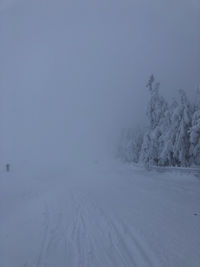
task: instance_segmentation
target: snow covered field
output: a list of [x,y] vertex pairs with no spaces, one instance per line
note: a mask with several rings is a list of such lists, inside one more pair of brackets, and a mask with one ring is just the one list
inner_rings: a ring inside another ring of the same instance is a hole
[[10,173],[1,173],[0,188],[0,267],[98,267],[121,267],[125,266],[158,267],[200,267],[200,181],[195,177],[181,174],[148,172],[139,168],[116,164],[104,165],[95,163],[88,168],[68,169],[58,171],[42,170],[35,172],[30,171],[14,170]]

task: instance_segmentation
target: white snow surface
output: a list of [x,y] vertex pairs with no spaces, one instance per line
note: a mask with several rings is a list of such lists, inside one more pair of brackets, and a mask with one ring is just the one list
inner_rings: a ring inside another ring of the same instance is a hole
[[99,162],[92,162],[91,166],[61,169],[44,169],[37,170],[30,169],[25,172],[22,168],[14,169],[9,173],[1,172],[0,187],[0,267],[119,267],[200,267],[200,179],[188,174],[149,172],[140,168],[126,165],[112,164],[103,164]]

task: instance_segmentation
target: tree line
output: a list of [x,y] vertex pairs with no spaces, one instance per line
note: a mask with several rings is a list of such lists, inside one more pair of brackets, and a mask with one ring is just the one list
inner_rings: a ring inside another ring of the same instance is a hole
[[150,95],[150,99],[148,104],[146,113],[148,120],[148,126],[144,129],[139,128],[131,129],[124,129],[121,136],[118,151],[118,156],[125,161],[130,162],[140,163],[146,166],[179,166],[188,167],[196,165],[196,166],[200,165],[200,90],[197,89],[194,102],[189,100],[184,90],[179,90],[179,100],[174,99],[170,104],[164,97],[160,95],[160,84],[156,82],[154,77],[152,74],[148,81],[147,85]]

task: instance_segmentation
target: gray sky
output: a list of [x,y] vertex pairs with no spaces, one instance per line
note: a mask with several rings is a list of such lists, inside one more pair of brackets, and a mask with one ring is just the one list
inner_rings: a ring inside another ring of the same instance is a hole
[[148,96],[145,86],[146,81],[152,72],[161,83],[162,93],[169,97],[175,96],[177,89],[182,88],[189,93],[200,80],[200,2],[196,0],[170,0],[166,1],[156,0],[103,0],[99,1],[89,0],[82,1],[74,0],[2,0],[0,6],[0,86],[1,108],[1,156],[3,161],[21,159],[49,161],[64,161],[70,158],[81,159],[87,154],[94,155],[102,146],[104,138],[112,129],[128,124],[134,124],[144,120],[145,107]]

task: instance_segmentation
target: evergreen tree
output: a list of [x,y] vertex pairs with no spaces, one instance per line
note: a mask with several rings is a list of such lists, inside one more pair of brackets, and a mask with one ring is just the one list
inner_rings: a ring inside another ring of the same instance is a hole
[[119,149],[119,154],[118,154],[121,159],[126,162],[131,162],[138,163],[142,144],[143,142],[143,134],[140,128],[139,127],[135,129],[124,129],[122,132]]
[[156,83],[153,75],[151,75],[147,84],[150,94],[150,100],[147,109],[147,116],[149,124],[144,134],[140,131],[126,130],[123,135],[120,151],[122,158],[126,161],[138,163],[139,162],[148,167],[153,166],[182,166],[187,167],[193,164],[200,165],[200,86],[196,93],[195,100],[192,105],[188,99],[184,90],[179,90],[179,99],[178,103],[175,98],[170,106],[160,94],[159,89],[159,83]]
[[151,149],[152,147],[151,142],[152,144],[149,132],[147,132],[144,136],[143,142],[140,155],[139,161],[147,167],[149,167],[151,164],[152,157],[152,153]]
[[174,125],[172,125],[172,117],[178,105],[177,101],[174,98],[173,101],[165,115],[163,122],[163,128],[162,132],[163,132],[161,140],[162,140],[161,150],[160,157],[160,165],[163,166],[171,166],[175,165],[173,153],[174,141]]
[[171,139],[173,147],[173,165],[180,166],[189,166],[189,162],[190,162],[189,158],[190,140],[189,132],[191,125],[191,119],[192,111],[191,106],[187,97],[184,91],[183,90],[179,90],[180,100],[172,115],[171,124],[172,125],[170,129],[169,135]]
[[149,128],[147,133],[145,134],[140,157],[140,161],[146,165],[150,164],[151,165],[159,165],[159,161],[161,148],[161,139],[163,128],[163,119],[167,110],[167,103],[164,98],[160,96],[159,89],[160,84],[159,83],[155,83],[155,79],[153,75],[151,75],[149,80],[147,84],[147,88],[149,89],[150,95],[150,100],[147,109],[147,115],[149,122]]
[[197,88],[196,93],[195,101],[194,106],[194,112],[192,118],[192,125],[190,131],[190,161],[191,163],[196,165],[200,165],[200,88]]

